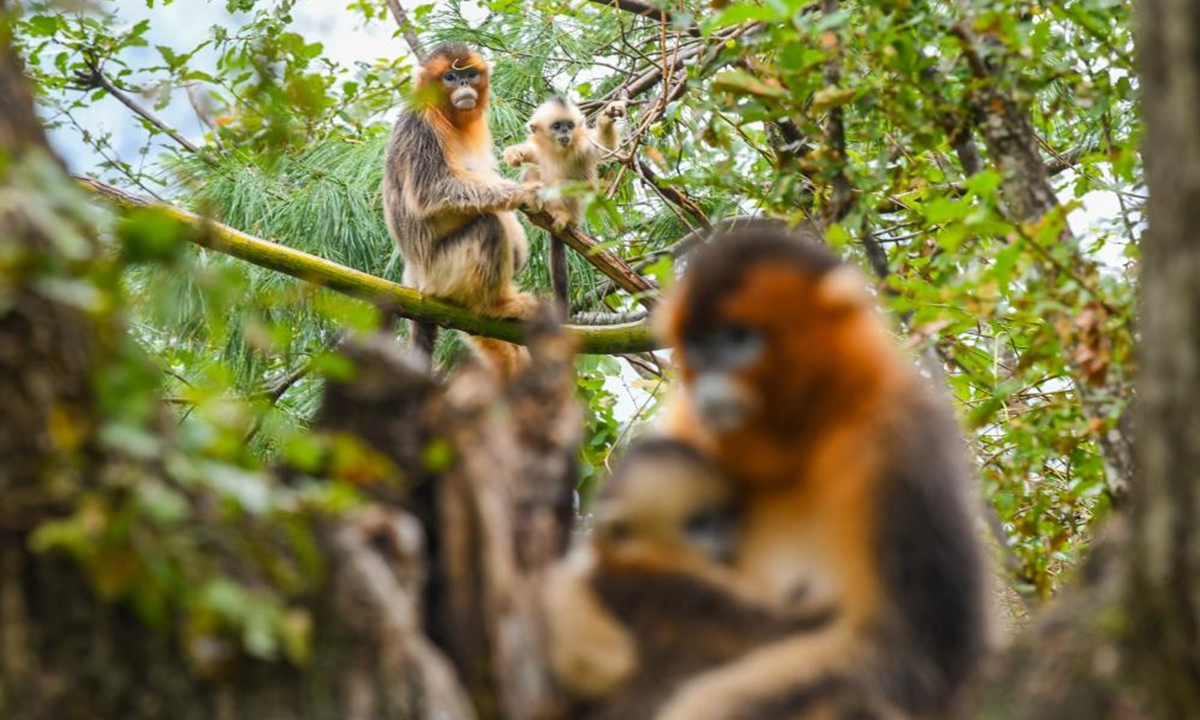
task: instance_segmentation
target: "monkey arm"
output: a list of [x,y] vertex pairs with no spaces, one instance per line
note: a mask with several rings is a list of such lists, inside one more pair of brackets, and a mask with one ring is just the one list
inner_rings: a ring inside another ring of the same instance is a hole
[[591,131],[591,139],[594,144],[606,151],[610,152],[615,151],[620,141],[620,133],[616,120],[625,115],[625,102],[613,102],[604,108],[596,120],[596,125]]
[[638,664],[636,642],[629,632],[603,604],[592,585],[595,558],[587,551],[576,551],[548,573],[541,600],[545,614],[549,662],[558,681],[572,693],[582,697],[601,697],[615,690],[632,675]]
[[852,636],[845,624],[837,624],[824,630],[793,635],[753,651],[736,661],[695,676],[674,695],[656,716],[654,720],[731,720],[759,715],[754,709],[785,707],[790,710],[786,717],[819,716],[816,711],[837,701],[836,691],[843,685],[855,663]]
[[473,177],[454,174],[448,171],[436,179],[432,179],[414,189],[415,208],[423,219],[449,214],[469,216],[516,209],[530,200],[531,191],[516,183],[504,180],[497,180],[491,183]]
[[620,134],[618,129],[616,123],[610,120],[606,122],[603,117],[597,121],[596,127],[592,131],[592,141],[598,146],[604,150],[610,152],[614,151],[620,142]]
[[535,146],[530,142],[529,141],[507,147],[503,152],[503,159],[506,164],[512,167],[518,167],[523,164],[529,163],[533,163],[537,161],[537,151]]

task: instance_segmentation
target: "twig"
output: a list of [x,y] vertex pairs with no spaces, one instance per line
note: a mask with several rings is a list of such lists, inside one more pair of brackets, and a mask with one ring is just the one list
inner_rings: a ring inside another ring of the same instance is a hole
[[[620,10],[647,18],[663,25],[679,26],[677,18],[667,11],[640,0],[588,0],[591,2]],[[699,37],[700,31],[694,22],[690,22],[678,28],[691,35]]]
[[204,155],[199,148],[147,109],[143,107],[125,92],[116,86],[103,71],[101,63],[94,59],[87,59],[89,71],[77,73],[76,82],[84,88],[103,89],[137,115],[141,117],[188,151],[198,155],[209,165],[215,165],[214,161]]

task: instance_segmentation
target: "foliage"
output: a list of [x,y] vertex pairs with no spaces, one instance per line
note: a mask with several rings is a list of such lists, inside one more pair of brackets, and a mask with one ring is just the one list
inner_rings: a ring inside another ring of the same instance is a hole
[[[942,372],[970,433],[987,492],[1018,562],[1015,586],[1044,596],[1089,542],[1089,528],[1111,501],[1098,439],[1119,420],[1130,395],[1133,281],[1143,202],[1129,9],[1115,0],[1046,3],[1033,0],[798,2],[675,3],[665,25],[600,3],[489,1],[422,4],[406,8],[422,41],[465,40],[485,49],[495,65],[493,132],[499,147],[519,139],[526,113],[553,91],[592,100],[655,68],[666,76],[632,98],[629,138],[589,202],[588,229],[629,261],[656,260],[645,271],[669,282],[670,261],[657,255],[702,222],[745,213],[832,221],[829,240],[879,279],[880,298],[901,330],[900,340]],[[180,0],[162,3],[112,3],[76,12],[50,1],[23,3],[17,34],[58,142],[84,149],[84,169],[212,215],[238,228],[392,279],[400,274],[378,210],[380,159],[395,107],[402,101],[414,60],[396,31],[393,57],[336,61],[322,44],[336,40],[300,22],[312,6],[295,0],[230,0],[225,8]],[[301,447],[323,371],[337,371],[329,349],[340,330],[378,325],[373,309],[201,250],[178,250],[165,262],[141,263],[123,274],[140,341],[164,371],[166,391],[177,399],[181,435],[218,437],[233,416],[254,442],[231,459],[251,467]],[[609,455],[657,405],[658,382],[631,383],[631,366],[611,359],[582,358],[579,377],[589,430],[581,456],[585,489],[594,482]],[[999,88],[1027,115],[1060,205],[1034,219],[1011,212],[1014,168],[984,139],[981,124],[994,120],[976,100]],[[601,277],[583,258],[572,257],[573,307],[578,311],[634,309],[628,298],[600,293]],[[203,12],[213,24],[201,42],[181,46],[155,30],[165,13]],[[131,153],[86,119],[99,106],[145,128],[145,145]],[[384,3],[351,2],[364,34],[396,27]],[[535,258],[521,282],[543,294],[549,285],[540,231],[531,230]],[[147,113],[130,115],[97,80],[97,69]],[[158,112],[200,150],[193,153],[145,116]],[[967,145],[980,151],[978,168],[963,153]]]

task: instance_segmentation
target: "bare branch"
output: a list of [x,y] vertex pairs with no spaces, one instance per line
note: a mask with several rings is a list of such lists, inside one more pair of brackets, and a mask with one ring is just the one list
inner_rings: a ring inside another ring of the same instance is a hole
[[654,306],[657,296],[657,288],[612,251],[603,249],[600,242],[573,226],[569,226],[561,230],[555,230],[550,215],[543,213],[525,213],[533,224],[546,230],[580,254],[604,274],[618,287],[632,294],[639,303],[648,309]]
[[77,81],[82,87],[103,89],[133,112],[148,122],[183,148],[190,152],[199,155],[207,164],[214,164],[212,160],[204,155],[199,147],[192,143],[176,130],[168,125],[149,110],[137,102],[128,94],[115,85],[109,77],[104,73],[100,62],[95,60],[88,60],[89,72],[77,75]]
[[[664,25],[673,26],[677,24],[677,18],[667,11],[642,0],[588,0],[594,3],[621,10],[625,12],[635,14]],[[694,22],[689,22],[678,29],[685,31],[692,36],[700,36],[700,31]]]
[[387,0],[388,7],[401,30],[402,35],[410,49],[419,60],[424,61],[427,55],[424,45],[414,30],[407,13],[398,0]]

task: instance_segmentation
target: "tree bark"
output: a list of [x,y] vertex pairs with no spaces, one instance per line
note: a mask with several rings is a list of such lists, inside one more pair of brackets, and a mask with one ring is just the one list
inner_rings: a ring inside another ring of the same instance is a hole
[[1135,408],[1139,438],[1135,457],[1140,472],[1134,490],[1134,559],[1131,567],[1134,631],[1133,660],[1164,718],[1200,715],[1200,525],[1196,522],[1200,504],[1200,346],[1200,247],[1195,232],[1200,222],[1200,6],[1188,0],[1142,0],[1137,5],[1140,35],[1143,111],[1146,124],[1144,155],[1150,198],[1148,204],[1149,229],[1144,239],[1141,277],[1142,309],[1139,394]]
[[[1200,7],[1189,0],[1142,0],[1137,4],[1142,71],[1141,88],[1146,125],[1144,156],[1150,195],[1140,283],[1142,301],[1138,393],[1134,408],[1138,436],[1132,452],[1136,473],[1127,528],[1114,526],[1097,545],[1079,583],[1048,609],[1003,661],[993,683],[985,692],[977,717],[1010,720],[1169,718],[1200,717],[1200,529],[1195,520],[1200,507],[1200,246],[1193,235],[1200,222],[1200,130]],[[1038,191],[1026,198],[1035,203]]]
[[[564,551],[581,421],[573,390],[573,340],[550,324],[535,324],[529,342],[531,367],[511,384],[500,387],[485,371],[468,367],[444,387],[416,368],[387,335],[347,345],[344,352],[356,369],[350,380],[329,382],[315,431],[340,438],[349,435],[386,461],[382,481],[363,488],[372,501],[349,517],[310,517],[322,572],[301,600],[314,626],[311,659],[269,662],[247,656],[236,639],[191,646],[172,605],[163,627],[150,627],[124,603],[104,601],[86,569],[73,559],[32,549],[31,535],[44,521],[69,515],[85,493],[112,492],[114,475],[128,488],[165,477],[155,461],[123,456],[96,441],[107,416],[93,381],[135,363],[119,313],[118,270],[101,252],[84,213],[88,204],[48,149],[8,38],[0,0],[0,287],[0,717],[10,720],[53,718],[320,720],[536,720],[558,716],[559,700],[541,663],[535,589],[542,569]],[[268,519],[247,517],[234,524],[203,528],[210,535],[250,532],[269,543],[284,541]],[[81,306],[62,284],[93,289],[104,301]],[[265,582],[231,552],[228,576]],[[160,443],[171,446],[170,423],[161,423]],[[437,442],[444,460],[431,464],[429,450]],[[277,478],[286,483],[297,473],[282,467]],[[201,489],[176,487],[196,500]]]

